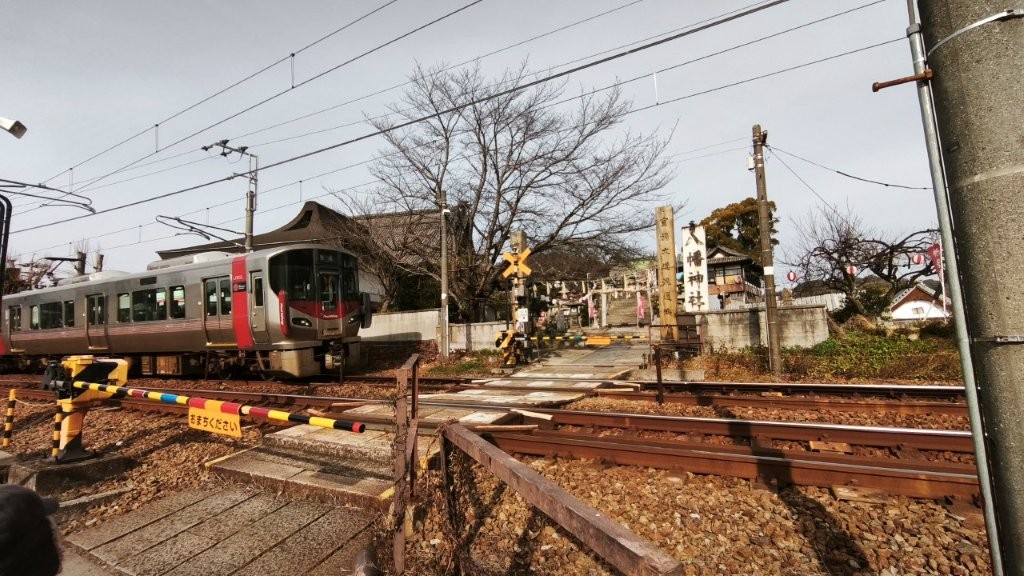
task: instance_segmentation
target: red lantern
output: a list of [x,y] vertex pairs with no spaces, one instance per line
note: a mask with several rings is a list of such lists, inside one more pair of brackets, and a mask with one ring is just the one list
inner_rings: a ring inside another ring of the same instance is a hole
[[791,271],[787,273],[786,277],[788,281],[792,282],[796,281],[797,277],[797,273],[793,271]]
[[919,265],[923,264],[924,260],[924,255],[919,253],[918,254],[914,254],[911,259],[912,263],[915,265]]
[[849,275],[854,276],[856,276],[858,270],[853,264],[847,266],[846,271]]

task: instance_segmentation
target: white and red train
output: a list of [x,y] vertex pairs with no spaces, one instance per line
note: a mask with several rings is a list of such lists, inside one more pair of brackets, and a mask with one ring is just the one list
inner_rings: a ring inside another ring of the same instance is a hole
[[26,370],[49,359],[76,354],[92,354],[130,358],[134,370],[144,375],[225,375],[239,369],[270,376],[304,377],[335,369],[350,356],[358,357],[359,328],[370,326],[371,307],[368,295],[359,291],[358,258],[346,251],[315,244],[295,244],[241,254],[210,252],[155,262],[141,273],[103,272],[61,280],[57,286],[4,296],[0,354],[9,363]]

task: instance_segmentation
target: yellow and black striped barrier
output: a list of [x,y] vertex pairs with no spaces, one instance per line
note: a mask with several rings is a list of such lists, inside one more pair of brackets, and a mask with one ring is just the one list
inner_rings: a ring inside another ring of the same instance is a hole
[[558,336],[530,337],[531,340],[539,343],[556,342],[582,342],[587,346],[606,346],[611,344],[615,341],[623,341],[627,342],[634,341],[648,341],[648,336],[626,335],[614,335],[592,336],[572,335],[570,336]]
[[9,448],[11,441],[11,437],[13,429],[14,413],[16,402],[16,389],[11,389],[9,393],[9,399],[4,426],[2,445],[3,448]]

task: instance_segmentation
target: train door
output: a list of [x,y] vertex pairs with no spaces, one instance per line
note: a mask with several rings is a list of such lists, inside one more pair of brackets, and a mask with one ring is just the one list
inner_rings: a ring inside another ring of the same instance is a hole
[[204,314],[204,328],[208,345],[222,345],[235,344],[231,313],[231,283],[229,275],[204,280],[205,307]]
[[249,298],[250,316],[250,328],[255,343],[260,344],[265,344],[269,342],[269,334],[267,330],[267,326],[265,306],[265,292],[264,279],[262,271],[251,271],[249,279],[249,285],[251,292],[251,298]]
[[86,296],[87,308],[86,329],[87,341],[89,350],[94,350],[98,351],[109,350],[109,344],[107,330],[107,311],[106,298],[104,294],[94,294]]
[[20,340],[19,336],[23,328],[22,321],[22,309],[21,305],[14,305],[7,308],[7,325],[8,331],[7,336],[8,338],[7,343],[10,351],[20,350]]

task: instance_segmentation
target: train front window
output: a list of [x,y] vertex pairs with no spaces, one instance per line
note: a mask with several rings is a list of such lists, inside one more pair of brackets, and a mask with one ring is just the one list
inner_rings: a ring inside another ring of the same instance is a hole
[[323,311],[336,311],[339,298],[339,275],[335,272],[324,272],[319,275],[320,297],[321,305]]
[[275,293],[286,292],[288,299],[292,301],[311,301],[317,299],[314,271],[314,249],[296,249],[279,254],[270,258],[268,266],[268,273],[271,290]]

